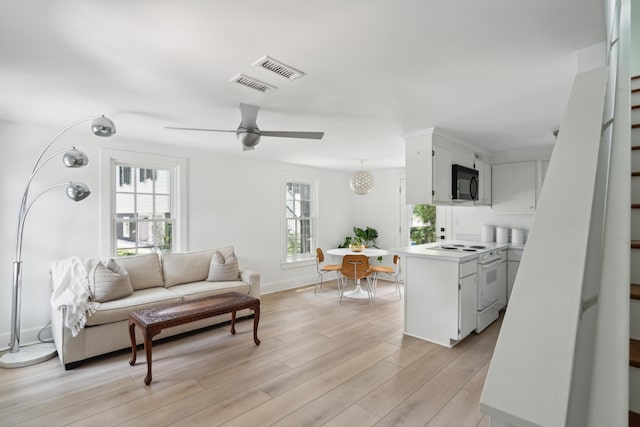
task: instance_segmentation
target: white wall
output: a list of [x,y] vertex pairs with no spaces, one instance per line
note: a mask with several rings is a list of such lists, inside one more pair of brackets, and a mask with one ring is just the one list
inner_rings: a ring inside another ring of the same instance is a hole
[[[367,196],[356,196],[349,190],[349,172],[316,169],[269,161],[256,160],[251,152],[227,156],[189,149],[151,144],[123,139],[124,130],[110,138],[99,138],[90,133],[89,124],[79,126],[61,137],[52,148],[61,149],[75,144],[90,157],[89,166],[81,169],[66,169],[57,157],[41,169],[32,185],[32,195],[52,184],[71,180],[85,182],[94,193],[82,202],[74,203],[65,197],[63,188],[53,190],[38,200],[28,217],[25,229],[23,254],[22,343],[34,341],[36,332],[50,319],[49,300],[50,295],[49,260],[72,256],[103,256],[100,252],[100,147],[173,156],[186,158],[188,163],[188,250],[197,250],[233,244],[242,265],[260,272],[263,293],[314,282],[316,276],[314,263],[292,268],[282,268],[280,256],[282,226],[281,181],[283,174],[303,175],[317,177],[319,185],[318,244],[324,248],[333,247],[351,232],[353,225],[376,227],[380,233],[380,243],[386,246],[395,211],[387,201],[394,200],[397,183],[394,173],[376,173],[376,188]],[[9,342],[13,251],[18,203],[29,173],[41,149],[60,129],[45,128],[34,125],[22,126],[14,123],[0,122],[0,148],[4,162],[1,172],[0,198],[2,214],[0,260],[0,350]],[[393,177],[393,186],[386,181]]]
[[629,64],[631,76],[635,76],[640,75],[640,0],[631,0],[631,20],[630,51]]
[[356,201],[354,225],[363,228],[368,226],[374,228],[379,231],[379,236],[376,240],[377,247],[386,248],[398,247],[400,245],[398,229],[401,203],[405,202],[400,200],[399,188],[400,184],[400,179],[404,177],[404,169],[389,169],[391,170],[371,171],[375,179],[375,185],[371,192],[363,196],[356,196]]

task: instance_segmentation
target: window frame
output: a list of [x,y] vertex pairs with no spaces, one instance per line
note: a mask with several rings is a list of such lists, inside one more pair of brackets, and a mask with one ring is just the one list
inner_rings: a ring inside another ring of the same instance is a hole
[[[172,230],[175,215],[174,211],[175,197],[173,190],[172,179],[174,173],[173,169],[161,168],[150,169],[146,166],[142,167],[126,163],[115,162],[117,180],[114,184],[115,188],[116,211],[112,213],[112,220],[116,231],[112,237],[116,256],[123,256],[127,252],[131,252],[127,248],[119,247],[120,238],[131,238],[131,226],[136,230],[132,252],[125,255],[135,255],[161,249],[157,242],[153,242],[154,246],[139,246],[142,235],[161,229],[166,231],[168,226]],[[169,202],[168,209],[169,217],[157,215],[156,208],[163,205],[162,200],[167,198]],[[116,210],[125,206],[119,206],[119,195],[124,203],[128,198],[132,210],[125,214]],[[140,202],[145,199],[151,203],[151,212],[141,210]],[[168,177],[168,185],[158,188],[159,178],[166,173]],[[173,234],[171,230],[171,251],[173,251]],[[149,215],[141,215],[149,212]],[[147,229],[147,233],[143,233]]]
[[100,152],[101,171],[100,175],[101,203],[100,225],[101,229],[100,236],[100,249],[102,255],[112,257],[117,255],[114,235],[116,231],[114,222],[116,190],[115,186],[116,178],[116,165],[122,164],[137,168],[170,170],[171,176],[170,190],[171,196],[172,224],[172,252],[187,251],[187,179],[187,160],[183,158],[105,148],[102,148]]
[[[317,216],[318,208],[318,178],[314,176],[308,176],[297,174],[284,174],[281,180],[281,212],[282,217],[281,224],[281,266],[284,268],[311,264],[315,262],[315,247],[317,246],[318,220]],[[288,235],[286,203],[287,201],[287,184],[292,182],[297,183],[306,184],[310,186],[310,212],[309,217],[311,221],[311,241],[309,253],[297,255],[288,255]]]

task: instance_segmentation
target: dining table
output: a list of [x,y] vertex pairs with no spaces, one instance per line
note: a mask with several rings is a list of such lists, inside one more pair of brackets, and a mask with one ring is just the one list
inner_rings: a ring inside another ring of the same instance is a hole
[[[387,250],[376,248],[365,248],[360,251],[353,251],[348,248],[333,248],[326,251],[328,254],[342,257],[346,255],[363,255],[369,258],[390,255]],[[360,280],[356,280],[356,289],[342,293],[344,297],[356,299],[369,299],[369,293],[361,287]]]

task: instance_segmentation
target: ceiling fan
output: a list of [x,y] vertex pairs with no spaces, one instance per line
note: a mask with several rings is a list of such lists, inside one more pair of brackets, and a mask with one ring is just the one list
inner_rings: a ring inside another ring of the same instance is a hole
[[253,150],[260,141],[261,136],[278,137],[309,139],[322,139],[324,132],[308,132],[286,131],[268,131],[260,130],[256,123],[257,115],[259,108],[258,106],[240,103],[241,122],[237,130],[221,130],[215,129],[193,128],[178,127],[164,126],[168,129],[202,131],[225,132],[235,132],[243,147],[243,151]]

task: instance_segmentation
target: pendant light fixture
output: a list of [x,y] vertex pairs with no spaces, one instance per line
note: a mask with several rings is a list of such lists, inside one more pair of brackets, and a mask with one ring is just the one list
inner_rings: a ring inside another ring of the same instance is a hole
[[364,195],[370,192],[374,185],[374,179],[373,175],[369,172],[363,169],[363,164],[366,159],[361,159],[361,170],[354,172],[351,177],[350,182],[350,187],[352,191],[356,194],[360,195]]

